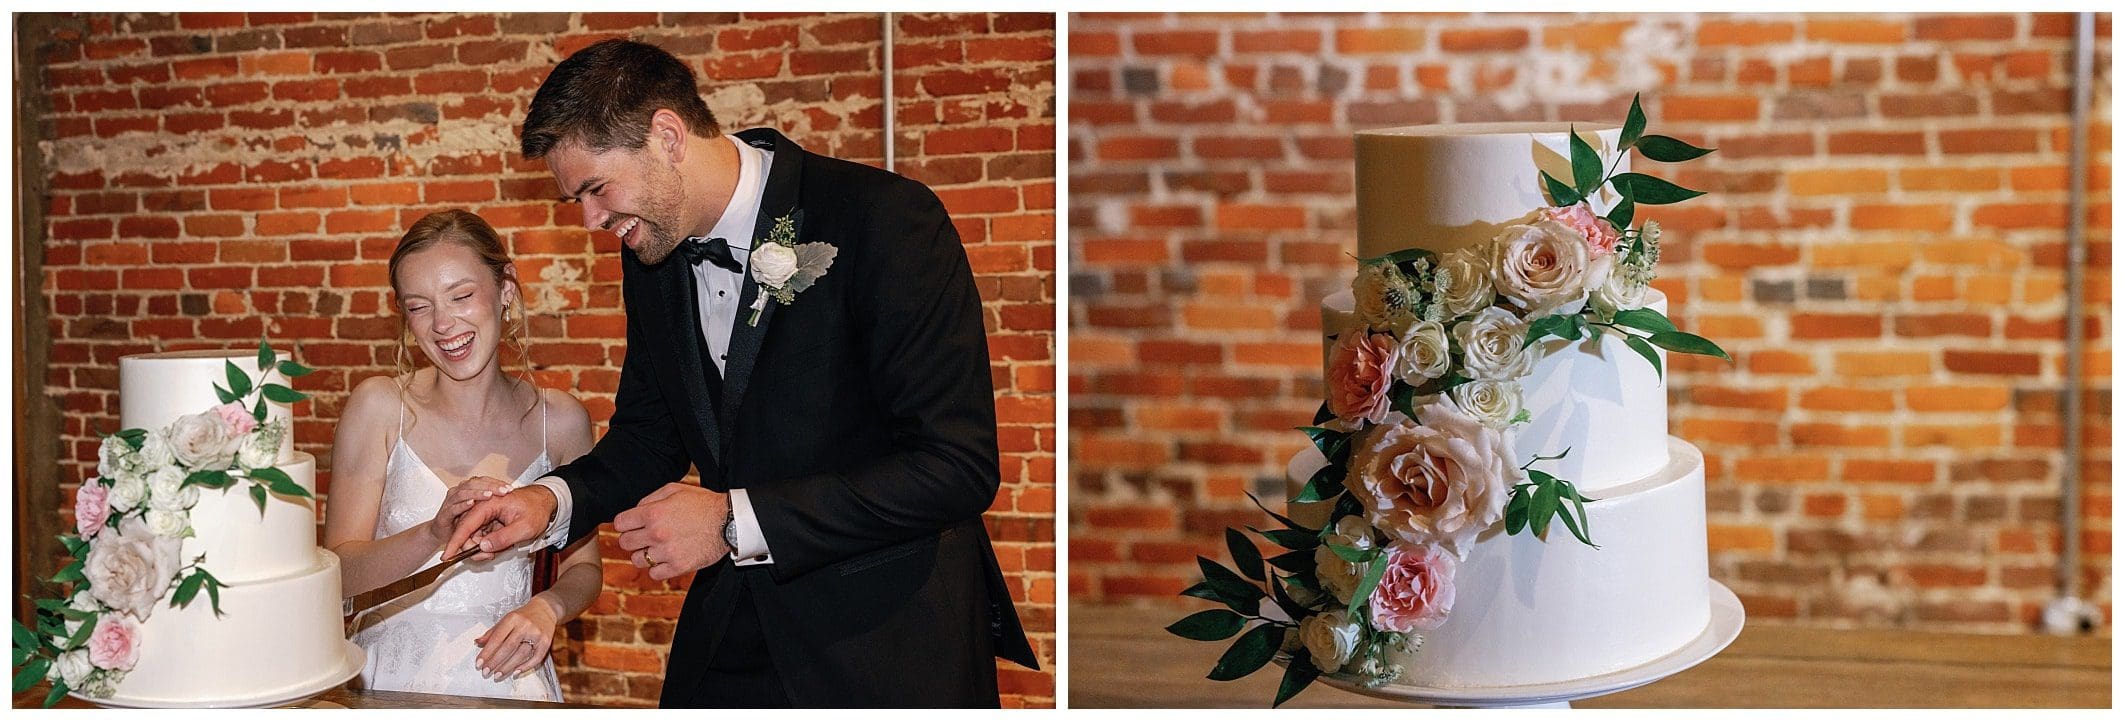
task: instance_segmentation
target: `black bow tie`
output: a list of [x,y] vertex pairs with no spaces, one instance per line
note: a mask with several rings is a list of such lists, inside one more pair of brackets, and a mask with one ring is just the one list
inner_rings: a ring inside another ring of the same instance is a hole
[[743,273],[743,267],[734,257],[726,240],[722,238],[710,238],[705,241],[690,239],[680,244],[678,251],[691,265],[696,266],[705,261],[713,264],[718,267],[734,273]]

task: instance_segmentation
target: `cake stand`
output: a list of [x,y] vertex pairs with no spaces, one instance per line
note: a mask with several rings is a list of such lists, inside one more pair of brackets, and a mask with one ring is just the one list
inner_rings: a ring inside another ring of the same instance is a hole
[[1698,636],[1669,654],[1633,667],[1583,678],[1549,683],[1488,687],[1434,687],[1391,685],[1373,688],[1341,676],[1322,676],[1317,680],[1344,691],[1386,699],[1445,707],[1488,708],[1519,707],[1568,708],[1570,701],[1609,694],[1642,686],[1686,670],[1716,655],[1736,638],[1744,625],[1745,612],[1734,592],[1716,581],[1710,581],[1711,620]]
[[96,705],[112,708],[268,708],[288,705],[338,687],[359,674],[365,664],[366,657],[364,649],[351,641],[346,640],[340,664],[318,677],[302,683],[241,698],[225,698],[196,701],[175,701],[160,699],[140,699],[117,695],[107,698],[94,698],[70,691],[68,695]]

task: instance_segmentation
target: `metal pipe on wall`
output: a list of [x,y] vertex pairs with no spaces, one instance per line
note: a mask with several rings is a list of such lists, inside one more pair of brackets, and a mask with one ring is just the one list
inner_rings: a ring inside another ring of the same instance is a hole
[[882,122],[883,166],[886,171],[895,171],[895,150],[896,140],[894,134],[896,115],[893,57],[894,42],[892,13],[887,12],[880,15],[883,72],[882,93],[883,97]]
[[2061,402],[2064,450],[2059,503],[2060,550],[2056,574],[2057,596],[2046,606],[2043,617],[2044,630],[2056,634],[2088,632],[2101,623],[2099,608],[2080,598],[2081,475],[2083,426],[2082,411],[2085,380],[2083,337],[2084,267],[2087,261],[2086,230],[2088,147],[2088,114],[2092,95],[2095,16],[2091,12],[2076,15],[2073,74],[2066,271],[2065,376]]

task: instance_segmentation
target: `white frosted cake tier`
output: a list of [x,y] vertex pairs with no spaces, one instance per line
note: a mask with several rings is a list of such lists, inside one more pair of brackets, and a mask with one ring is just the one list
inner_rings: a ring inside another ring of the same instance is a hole
[[[1489,123],[1400,127],[1359,131],[1355,135],[1355,155],[1359,258],[1370,258],[1418,246],[1441,253],[1494,238],[1504,226],[1548,205],[1539,172],[1570,184],[1569,123]],[[1620,126],[1576,123],[1577,130],[1602,157],[1605,166],[1627,173],[1629,160],[1626,152],[1617,160]],[[1590,202],[1596,211],[1605,214],[1614,198],[1605,190]]]
[[[1658,659],[1697,639],[1711,619],[1705,527],[1703,456],[1689,442],[1664,436],[1666,464],[1644,477],[1588,495],[1588,534],[1600,548],[1584,546],[1559,523],[1552,523],[1545,541],[1526,532],[1508,537],[1500,524],[1480,534],[1455,574],[1455,602],[1442,627],[1424,633],[1426,641],[1417,654],[1389,658],[1406,669],[1396,684],[1437,688],[1513,686],[1567,681],[1623,670]],[[1309,448],[1290,460],[1286,481],[1294,491],[1326,461],[1317,451]],[[1291,518],[1316,527],[1324,522],[1331,505],[1318,503],[1291,505]]]
[[[228,388],[226,363],[232,361],[256,384],[270,383],[287,386],[290,381],[276,369],[270,369],[262,381],[256,368],[257,352],[247,350],[201,350],[132,355],[120,357],[120,428],[162,429],[181,417],[201,413],[221,404],[213,389],[217,386]],[[291,410],[287,404],[268,401],[267,420],[291,418]],[[282,438],[280,457],[284,462],[293,459],[292,430]],[[286,360],[291,357],[286,351],[276,352],[276,360]]]
[[[203,591],[185,608],[159,605],[141,627],[139,662],[116,687],[113,699],[126,705],[203,706],[311,692],[347,679],[348,649],[342,630],[339,562],[333,553],[306,544],[311,560],[305,571],[287,577],[225,586],[220,593],[221,616],[215,617],[208,595]],[[352,667],[358,671],[361,662],[356,655]]]
[[[1565,458],[1540,462],[1534,467],[1574,483],[1583,492],[1591,492],[1636,480],[1656,471],[1666,463],[1668,401],[1660,374],[1616,336],[1603,331],[1598,340],[1567,341],[1550,337],[1529,350],[1546,354],[1520,382],[1530,421],[1516,428],[1514,465],[1571,449]],[[1353,311],[1353,293],[1344,290],[1321,301],[1324,350],[1332,347],[1336,335],[1359,324]],[[1665,313],[1666,299],[1658,290],[1649,291],[1646,306]],[[1667,352],[1655,348],[1664,368]]]
[[[226,489],[200,489],[199,501],[191,510],[191,523],[195,537],[184,539],[181,557],[188,561],[204,554],[206,568],[224,583],[232,584],[279,578],[310,571],[317,561],[311,552],[317,548],[317,513],[312,499],[269,495],[263,514],[249,493],[250,481],[240,479]],[[316,458],[307,452],[299,452],[277,466],[314,496],[316,492]]]

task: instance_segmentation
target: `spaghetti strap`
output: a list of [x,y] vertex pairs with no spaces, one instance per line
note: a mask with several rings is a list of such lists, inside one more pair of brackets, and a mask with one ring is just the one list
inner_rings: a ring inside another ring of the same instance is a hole
[[543,399],[542,393],[540,393],[541,423],[541,455],[545,455],[548,451],[548,443],[547,439],[548,427],[548,408],[549,404]]

